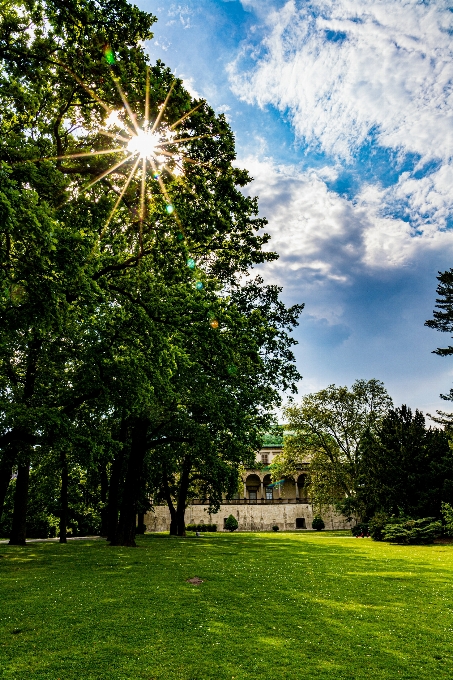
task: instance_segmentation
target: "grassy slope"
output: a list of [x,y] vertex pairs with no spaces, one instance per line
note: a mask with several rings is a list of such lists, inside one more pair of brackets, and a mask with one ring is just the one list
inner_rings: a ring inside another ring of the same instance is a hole
[[[305,678],[309,680],[424,678],[436,680],[453,678],[453,592],[452,588],[453,546],[398,547],[360,539],[307,532],[302,534],[268,534],[204,535],[200,538],[174,539],[158,535],[141,537],[138,549],[113,548],[100,541],[78,541],[65,545],[42,543],[19,548],[0,545],[0,627],[0,678],[70,680],[162,679],[207,680]],[[198,588],[185,582],[193,575],[206,579]]]

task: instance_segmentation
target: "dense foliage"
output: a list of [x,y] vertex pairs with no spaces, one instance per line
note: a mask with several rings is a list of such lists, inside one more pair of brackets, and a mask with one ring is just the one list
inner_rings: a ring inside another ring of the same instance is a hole
[[308,491],[318,512],[331,505],[348,517],[357,520],[356,532],[369,521],[369,530],[372,537],[381,540],[384,534],[384,528],[390,517],[419,519],[429,517],[441,518],[442,504],[453,504],[453,452],[451,444],[451,423],[447,417],[437,418],[437,424],[444,427],[427,427],[424,416],[418,409],[414,413],[405,405],[395,409],[382,383],[376,380],[364,381],[355,381],[351,389],[332,385],[314,394],[306,395],[298,405],[291,404],[285,411],[288,421],[282,454],[275,458],[272,466],[275,479],[306,469]]
[[372,517],[376,512],[419,518],[430,516],[440,517],[442,502],[451,502],[453,498],[453,452],[449,445],[449,433],[444,430],[426,427],[425,419],[422,413],[417,410],[413,414],[410,408],[403,405],[401,408],[391,409],[374,432],[366,431],[362,439],[360,449],[361,453],[358,492],[358,500],[365,516]]
[[236,518],[231,514],[226,518],[226,519],[224,523],[224,528],[228,531],[232,532],[238,529],[238,522]]
[[[185,504],[196,494],[216,509],[223,494],[236,492],[239,467],[251,461],[280,401],[279,390],[293,389],[297,378],[289,333],[303,307],[285,308],[279,299],[279,289],[247,276],[254,265],[275,259],[276,255],[262,247],[269,241],[255,200],[240,193],[251,177],[234,166],[234,137],[223,115],[218,116],[203,100],[194,100],[164,64],[149,65],[141,42],[152,37],[153,16],[119,0],[26,0],[2,7],[0,30],[0,512],[6,499],[3,527],[10,531],[11,543],[24,544],[28,526],[39,516],[43,535],[53,532],[58,517],[60,541],[68,534],[100,531],[115,544],[134,545],[137,512],[141,517],[152,501],[167,501],[171,510],[173,532],[183,534]],[[112,110],[125,121],[121,87],[138,123],[146,118],[144,104],[148,81],[150,97],[149,116],[155,119],[169,93],[162,124],[175,125],[188,142],[183,177],[164,171],[161,178],[133,176],[130,162],[121,165],[115,135],[104,135],[106,120]],[[142,213],[138,211],[141,195],[146,197]]]
[[442,503],[442,513],[444,524],[444,533],[448,536],[453,537],[453,508],[451,504],[447,503]]
[[409,519],[403,519],[398,522],[389,523],[385,525],[383,535],[383,540],[389,542],[405,544],[429,544],[434,542],[434,539],[441,535],[442,531],[442,526],[441,522],[432,517],[428,517],[417,520]]
[[285,410],[290,434],[285,437],[283,454],[276,462],[276,475],[291,474],[295,472],[298,463],[305,461],[309,462],[309,492],[315,506],[321,510],[324,506],[335,505],[346,515],[360,514],[357,496],[361,455],[360,444],[365,430],[374,431],[392,404],[391,400],[382,383],[377,380],[357,380],[350,389],[331,385],[317,393],[306,395],[299,405],[289,405]]
[[317,531],[321,531],[325,528],[325,524],[321,516],[319,515],[315,515],[312,522],[312,528]]
[[366,522],[360,522],[351,528],[351,532],[353,536],[358,537],[365,537],[369,535],[369,524]]
[[217,530],[217,524],[189,524],[187,525],[186,526],[186,531],[199,532],[216,532]]
[[[439,296],[436,300],[436,308],[433,313],[433,318],[425,322],[425,326],[444,332],[453,333],[453,268],[444,272],[439,272],[437,292]],[[433,353],[443,356],[450,356],[453,352],[453,347],[449,345],[448,347],[442,348],[437,348]],[[449,396],[443,398],[449,399],[453,398],[453,390]]]

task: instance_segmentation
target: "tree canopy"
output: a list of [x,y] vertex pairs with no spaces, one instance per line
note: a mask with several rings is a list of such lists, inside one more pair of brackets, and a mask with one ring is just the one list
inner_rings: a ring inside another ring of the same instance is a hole
[[[234,137],[224,115],[217,116],[204,100],[194,100],[163,63],[149,64],[141,42],[152,37],[153,16],[119,0],[32,0],[5,4],[0,23],[0,249],[0,414],[0,510],[9,488],[15,490],[11,542],[25,541],[30,471],[43,470],[59,494],[60,534],[64,538],[68,514],[68,487],[82,469],[102,517],[103,530],[114,542],[133,545],[136,511],[142,511],[150,495],[178,494],[188,461],[196,483],[215,508],[223,492],[230,490],[240,465],[250,461],[280,399],[280,389],[294,390],[297,378],[290,333],[303,306],[287,309],[279,299],[280,289],[248,276],[253,266],[278,257],[262,247],[269,241],[256,199],[247,197],[240,190],[251,180],[247,172],[234,166]],[[182,146],[177,173],[173,157],[152,172],[137,172],[140,159],[117,148],[128,127],[145,125],[148,119],[176,132]],[[184,507],[190,490],[187,486],[179,499]],[[17,469],[17,479],[10,485],[12,470]]]
[[[435,309],[433,313],[433,319],[427,320],[424,325],[442,332],[453,333],[453,268],[444,272],[440,272],[437,278],[439,282],[436,293],[440,296],[436,300]],[[443,348],[438,348],[432,352],[442,356],[449,356],[453,354],[453,346],[450,345]],[[453,400],[453,389],[451,389],[448,395],[440,394],[441,398],[448,400]]]
[[407,406],[391,409],[374,432],[366,430],[360,445],[361,452],[358,491],[359,504],[362,508],[363,515],[369,518],[379,512],[395,515],[409,516],[415,518],[440,517],[442,502],[452,503],[453,497],[453,453],[449,445],[449,435],[447,431],[435,428],[427,428],[423,414],[417,409],[414,414]]
[[366,431],[374,431],[393,403],[382,382],[373,379],[368,381],[356,380],[351,389],[331,385],[318,392],[304,396],[300,404],[288,406],[285,410],[289,430],[294,434],[285,437],[283,454],[278,464],[278,474],[294,470],[298,462],[309,461],[309,478],[310,492],[315,506],[321,508],[335,503],[344,514],[350,515],[359,511],[357,504],[358,477],[361,453],[360,448],[361,439]]

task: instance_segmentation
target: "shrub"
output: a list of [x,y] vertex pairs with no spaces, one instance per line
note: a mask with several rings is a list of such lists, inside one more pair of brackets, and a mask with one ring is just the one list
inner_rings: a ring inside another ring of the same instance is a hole
[[216,532],[217,530],[217,525],[215,524],[188,524],[186,527],[186,531],[201,532]]
[[448,536],[453,537],[453,508],[450,504],[442,502],[441,509],[444,521],[444,533]]
[[383,540],[384,536],[384,528],[389,522],[389,517],[387,513],[383,512],[377,512],[372,518],[369,522],[369,533],[373,540],[379,541]]
[[56,537],[59,526],[59,520],[56,516],[43,512],[34,514],[33,518],[27,519],[27,538],[52,538]]
[[354,527],[351,528],[351,532],[353,536],[357,536],[364,535],[366,536],[369,535],[369,527],[368,523],[362,523],[364,522],[356,524]]
[[419,520],[405,519],[397,523],[390,523],[385,525],[383,541],[407,544],[424,544],[433,543],[434,539],[442,534],[442,526],[441,522],[432,517],[428,517]]
[[238,522],[236,518],[235,518],[231,513],[227,519],[226,518],[225,525],[225,529],[231,532],[237,530],[238,526]]
[[71,531],[73,536],[82,536],[99,535],[101,527],[101,519],[100,514],[95,508],[86,508],[72,509],[71,513],[72,515],[68,522],[68,530]]
[[272,528],[273,531],[275,532],[279,531],[279,526],[277,525],[273,525]]
[[320,515],[316,515],[313,519],[312,524],[312,528],[316,530],[316,531],[320,531],[324,529],[325,528],[325,524],[323,520]]

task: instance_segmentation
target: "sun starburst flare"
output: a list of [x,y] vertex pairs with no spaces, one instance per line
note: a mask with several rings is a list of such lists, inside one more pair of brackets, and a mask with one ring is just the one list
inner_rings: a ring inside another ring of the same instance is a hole
[[[139,123],[137,114],[133,111],[117,78],[111,73],[124,107],[121,111],[110,107],[67,66],[60,64],[103,108],[108,113],[103,127],[98,129],[98,134],[114,140],[120,146],[70,154],[66,154],[38,160],[57,160],[61,161],[122,153],[122,158],[106,169],[80,190],[85,191],[117,171],[127,164],[132,165],[122,187],[116,189],[117,199],[103,228],[100,237],[102,238],[134,177],[140,176],[140,195],[138,212],[140,229],[139,234],[140,248],[142,248],[143,223],[146,215],[147,189],[146,180],[149,172],[158,183],[159,189],[166,202],[166,211],[173,216],[182,230],[183,228],[172,201],[164,180],[166,174],[173,178],[184,175],[184,163],[204,166],[209,165],[189,157],[186,146],[196,140],[213,136],[212,134],[179,136],[176,129],[205,103],[204,99],[172,124],[162,120],[175,84],[172,84],[162,105],[154,121],[150,121],[150,92],[149,69],[147,69],[143,120]],[[106,59],[111,68],[114,61],[113,54],[109,47]]]

